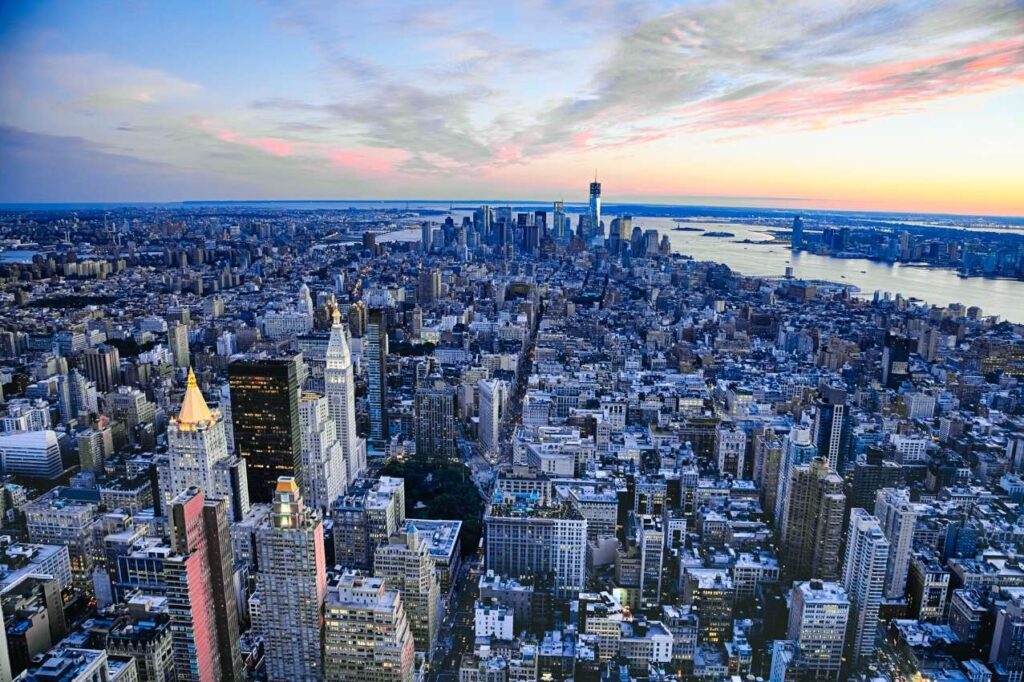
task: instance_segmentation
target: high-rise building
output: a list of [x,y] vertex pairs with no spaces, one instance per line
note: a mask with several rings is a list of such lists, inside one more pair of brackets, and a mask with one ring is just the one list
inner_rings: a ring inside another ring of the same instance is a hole
[[794,251],[802,250],[804,243],[804,227],[802,217],[797,216],[793,219],[791,238],[791,249]]
[[874,516],[878,519],[882,529],[890,543],[890,551],[888,557],[885,584],[885,598],[890,599],[901,599],[905,597],[913,544],[913,539],[917,516],[917,512],[909,497],[909,490],[886,488],[877,491],[874,512]]
[[413,636],[401,594],[382,578],[365,576],[357,572],[348,571],[332,578],[327,588],[325,615],[324,679],[329,682],[410,682],[414,679],[415,657]]
[[847,395],[845,390],[823,384],[819,388],[820,397],[815,404],[815,415],[813,425],[813,440],[819,455],[825,459],[834,471],[844,471],[849,458],[852,444],[851,418],[847,404]]
[[853,474],[847,498],[848,508],[858,507],[871,510],[875,508],[876,493],[883,488],[889,488],[898,486],[903,478],[902,468],[896,462],[885,459],[885,453],[881,448],[873,447],[868,447],[864,455],[858,459],[853,468]]
[[490,379],[483,379],[478,382],[479,419],[478,424],[478,437],[481,454],[487,459],[492,461],[499,456],[501,412],[503,403],[504,384],[498,380]]
[[496,573],[513,576],[543,574],[551,574],[554,579],[554,593],[561,598],[573,598],[585,587],[586,571],[587,521],[568,501],[555,506],[539,506],[534,495],[506,495],[492,504],[485,515],[486,566]]
[[553,207],[552,234],[555,239],[562,240],[567,236],[565,210],[563,201],[555,201]]
[[374,575],[385,579],[388,586],[400,592],[412,630],[416,650],[429,654],[435,645],[440,624],[439,612],[440,588],[436,571],[425,541],[413,526],[404,532],[390,536],[388,542],[377,547],[374,558]]
[[218,412],[209,408],[198,386],[194,373],[189,369],[185,394],[178,415],[169,422],[167,433],[170,489],[160,491],[166,504],[192,487],[198,487],[208,497],[225,497],[225,491],[218,490],[214,481],[214,466],[221,460],[229,457],[226,440],[224,420]]
[[327,584],[322,522],[318,514],[304,507],[298,484],[293,477],[280,477],[276,486],[270,516],[257,531],[258,564],[257,585],[259,604],[257,627],[264,638],[267,679],[271,682],[318,682],[322,679],[323,613]]
[[802,682],[819,681],[834,682],[838,680],[843,661],[844,646],[850,610],[850,601],[844,589],[837,583],[814,580],[795,584],[791,593],[791,604],[786,638],[796,643],[797,651],[794,663],[797,674],[796,678]]
[[168,344],[176,367],[183,368],[191,367],[190,359],[188,326],[179,322],[172,322],[168,327]]
[[430,253],[432,246],[432,225],[427,221],[421,222],[421,233],[420,246],[422,251],[426,253]]
[[914,347],[913,341],[905,336],[899,334],[887,333],[883,349],[882,362],[882,382],[886,388],[896,389],[903,382],[910,379],[910,355]]
[[422,306],[428,306],[437,303],[440,298],[441,284],[441,279],[440,272],[436,269],[424,269],[419,272],[418,279],[418,292],[417,301]]
[[744,478],[745,457],[747,445],[747,436],[743,428],[732,422],[723,421],[718,424],[715,437],[715,444],[717,467],[720,475],[729,475],[737,479]]
[[387,400],[387,371],[388,339],[384,311],[380,309],[371,309],[369,314],[364,341],[365,347],[364,353],[368,378],[368,410],[370,426],[370,438],[378,443],[387,441],[390,437],[390,431]]
[[589,185],[589,209],[588,213],[590,220],[593,233],[603,237],[603,229],[601,225],[601,185],[598,181],[595,172],[595,180]]
[[995,624],[988,661],[997,666],[1003,674],[999,679],[1014,680],[1024,679],[1024,594],[1014,593],[996,615]]
[[172,650],[177,680],[244,680],[239,641],[238,613],[233,582],[233,557],[225,501],[206,500],[199,488],[191,488],[173,499],[169,512],[171,527],[171,553],[163,559],[163,576],[167,591],[168,608],[171,618]]
[[811,462],[817,455],[817,449],[812,443],[810,430],[802,426],[792,428],[783,441],[783,446],[778,474],[778,485],[775,497],[774,513],[780,544],[786,541],[789,516],[790,492],[793,471],[796,467]]
[[855,666],[870,661],[874,653],[890,546],[876,518],[863,509],[855,508],[851,512],[846,548],[842,584],[848,595],[851,605],[849,622],[850,630],[847,642],[849,653],[847,657]]
[[335,563],[342,566],[366,569],[371,569],[376,547],[384,543],[404,526],[406,520],[404,479],[383,476],[378,479],[359,479],[349,489],[347,494],[337,500],[332,511],[335,553]]
[[452,462],[458,459],[455,435],[455,389],[439,380],[434,386],[421,388],[415,394],[415,430],[416,460],[423,462]]
[[111,391],[120,383],[120,356],[117,348],[107,345],[101,345],[94,348],[87,349],[82,356],[83,362],[83,371],[88,378],[95,382],[98,391],[104,393]]
[[845,499],[843,479],[830,469],[822,458],[818,457],[808,464],[795,467],[792,476],[786,538],[783,544],[783,572],[790,580],[804,580],[815,578],[834,581],[840,577],[840,549],[845,511]]
[[329,511],[334,501],[345,492],[348,484],[347,465],[336,432],[336,423],[331,417],[327,398],[315,392],[304,392],[300,404],[300,419],[302,439],[303,476],[300,486],[304,500],[322,514]]
[[302,455],[299,413],[300,384],[298,363],[295,358],[279,359],[249,359],[232,362],[228,367],[234,437],[237,455],[246,459],[250,499],[255,502],[266,502],[271,499],[273,487],[279,476],[302,477]]
[[641,605],[645,608],[655,608],[660,605],[664,564],[665,535],[661,517],[644,514],[636,517],[637,543],[640,554],[640,580],[639,589]]
[[346,471],[346,486],[362,474],[366,466],[366,445],[357,435],[355,402],[355,385],[351,355],[345,332],[340,320],[340,313],[335,309],[333,313],[333,322],[327,349],[324,376],[325,391],[330,410],[330,416],[334,421],[337,440],[340,444]]

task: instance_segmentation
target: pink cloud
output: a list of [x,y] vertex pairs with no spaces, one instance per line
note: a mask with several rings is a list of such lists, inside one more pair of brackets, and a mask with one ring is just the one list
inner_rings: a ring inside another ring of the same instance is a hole
[[358,172],[382,175],[389,175],[396,172],[395,166],[410,157],[409,153],[404,150],[389,148],[385,149],[333,149],[328,151],[327,155],[333,165]]
[[[261,136],[252,137],[244,135],[232,130],[222,130],[214,134],[218,140],[231,144],[236,144],[250,147],[271,155],[280,157],[291,156],[295,151],[295,143],[280,138]],[[204,129],[209,129],[212,125],[207,121],[197,121],[196,125]]]

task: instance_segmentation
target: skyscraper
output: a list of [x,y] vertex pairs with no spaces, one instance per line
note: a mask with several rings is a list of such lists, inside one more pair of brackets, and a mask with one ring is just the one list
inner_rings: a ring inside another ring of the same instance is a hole
[[257,582],[260,605],[258,616],[258,628],[264,638],[267,679],[271,682],[319,682],[322,677],[323,612],[327,583],[322,521],[317,513],[305,509],[297,481],[291,477],[280,477],[275,490],[270,518],[257,530],[258,566]]
[[433,562],[425,542],[412,525],[408,530],[391,536],[388,542],[377,547],[374,558],[374,575],[385,579],[388,586],[399,591],[408,616],[417,652],[429,653],[435,645],[440,623],[439,612],[440,586]]
[[382,578],[365,576],[357,572],[347,571],[332,579],[328,586],[325,611],[325,633],[324,676],[327,681],[394,682],[412,682],[414,675],[415,657],[413,636],[401,594]]
[[786,541],[789,516],[790,492],[793,471],[796,466],[809,463],[817,454],[817,449],[812,443],[810,430],[802,426],[792,428],[784,440],[781,461],[779,466],[777,491],[775,497],[775,521],[778,532],[780,544]]
[[795,467],[792,474],[786,538],[783,544],[783,570],[789,580],[803,580],[818,578],[826,580],[837,580],[840,575],[840,549],[845,511],[845,496],[843,492],[843,479],[830,469],[822,458],[816,457],[811,463]]
[[214,478],[214,466],[221,460],[229,457],[225,434],[225,426],[222,416],[215,410],[210,410],[198,386],[194,373],[189,369],[185,394],[178,415],[169,422],[167,431],[170,490],[160,492],[166,503],[192,487],[197,487],[210,497],[224,497],[223,492],[216,489]]
[[500,415],[503,399],[504,385],[499,380],[485,379],[478,382],[479,409],[478,436],[481,454],[491,461],[499,455]]
[[794,251],[802,250],[804,242],[804,227],[802,217],[797,216],[793,219],[791,238],[791,249]]
[[601,185],[598,181],[595,172],[595,180],[589,185],[589,210],[588,214],[590,219],[593,234],[603,236],[603,230],[601,226]]
[[909,360],[913,345],[912,340],[900,334],[887,333],[884,345],[882,359],[882,381],[886,388],[898,388],[903,381],[910,379]]
[[796,643],[797,653],[794,661],[797,674],[796,679],[801,682],[822,681],[834,682],[838,679],[843,660],[844,646],[850,610],[850,601],[844,589],[837,583],[812,580],[794,585],[791,594],[791,605],[788,624],[787,637]]
[[823,384],[819,388],[820,397],[815,404],[815,416],[813,424],[813,440],[819,455],[825,459],[833,470],[838,472],[844,470],[848,460],[852,442],[851,418],[847,404],[847,395],[845,390]]
[[909,497],[909,491],[905,489],[884,488],[876,493],[874,515],[877,519],[890,544],[885,583],[885,598],[890,599],[904,599],[906,591],[917,513]]
[[315,392],[305,392],[300,402],[300,419],[302,439],[303,477],[299,484],[304,499],[313,508],[323,513],[329,511],[333,502],[344,493],[348,485],[347,466],[341,447],[336,435],[336,423],[331,419],[327,398]]
[[94,348],[87,349],[82,356],[84,363],[83,371],[88,378],[95,382],[98,391],[104,393],[111,391],[120,383],[120,357],[117,348],[107,345],[101,345]]
[[333,323],[326,353],[325,382],[325,389],[331,417],[334,421],[337,440],[340,444],[346,470],[346,486],[360,476],[366,467],[365,443],[358,437],[356,423],[355,400],[355,386],[351,356],[345,332],[340,320],[340,313],[336,308],[333,313]]
[[185,368],[190,366],[190,354],[189,347],[188,326],[179,322],[173,322],[168,325],[168,344],[176,367]]
[[280,476],[302,477],[302,454],[299,412],[299,377],[298,364],[294,358],[265,359],[239,360],[230,364],[228,368],[234,436],[237,455],[246,459],[250,499],[255,502],[270,502],[274,484]]
[[430,253],[432,246],[432,227],[430,223],[425,220],[421,225],[421,236],[420,243],[421,250],[425,253]]
[[846,548],[842,583],[851,603],[849,635],[847,639],[848,658],[855,666],[870,661],[874,653],[879,621],[879,611],[882,600],[890,546],[876,518],[863,509],[855,508],[851,512]]
[[418,275],[418,295],[417,300],[421,306],[428,306],[437,302],[440,297],[441,281],[440,272],[436,269],[422,269]]
[[233,582],[233,557],[225,501],[206,500],[201,490],[191,488],[174,498],[169,511],[172,553],[163,560],[163,575],[167,590],[168,608],[171,618],[172,648],[178,680],[243,680],[239,640],[238,613]]
[[449,462],[457,460],[455,433],[455,394],[453,388],[439,380],[433,387],[422,388],[417,391],[415,399],[415,427],[416,459],[422,462]]
[[379,443],[390,439],[390,431],[387,407],[387,368],[388,340],[384,312],[380,309],[371,309],[369,315],[364,343],[368,381],[368,409],[370,425],[370,438]]
[[553,207],[552,234],[555,239],[560,240],[566,238],[566,217],[563,201],[555,201]]

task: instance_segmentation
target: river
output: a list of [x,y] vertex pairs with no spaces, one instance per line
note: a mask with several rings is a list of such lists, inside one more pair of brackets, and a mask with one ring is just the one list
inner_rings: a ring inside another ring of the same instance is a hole
[[[839,259],[803,252],[793,253],[785,243],[770,243],[773,237],[761,227],[724,222],[677,222],[671,218],[634,216],[633,225],[645,229],[652,228],[668,235],[673,251],[701,260],[720,262],[745,275],[783,276],[787,266],[792,266],[795,277],[839,282],[857,286],[863,296],[872,296],[876,290],[918,299],[937,306],[955,303],[980,307],[983,313],[1018,323],[1024,323],[1024,281],[981,278],[960,278],[954,270],[884,263],[862,259]],[[379,237],[378,241],[419,241],[419,228],[398,231]],[[734,233],[734,237],[705,237],[702,232],[673,230],[676,226]],[[457,221],[469,214],[455,211]],[[744,240],[758,241],[762,244],[737,243]]]

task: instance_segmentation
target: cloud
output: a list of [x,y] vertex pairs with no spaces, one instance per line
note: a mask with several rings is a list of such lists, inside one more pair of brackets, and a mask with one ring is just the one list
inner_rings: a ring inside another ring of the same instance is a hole
[[1024,65],[1020,32],[1024,11],[1016,0],[971,3],[875,2],[871,3],[743,2],[694,6],[664,14],[641,24],[621,40],[581,94],[563,99],[517,136],[529,155],[563,149],[565,140],[579,141],[583,135],[595,146],[644,143],[689,130],[711,130],[762,125],[806,127],[837,118],[847,122],[903,112],[907,106],[938,98],[1003,87],[1020,81]]
[[0,201],[13,202],[173,201],[188,198],[215,198],[229,196],[247,196],[254,187],[245,181],[164,163],[157,163],[107,151],[81,138],[40,134],[8,126],[0,126]]
[[49,54],[39,57],[34,63],[34,68],[38,70],[40,77],[49,81],[58,87],[65,98],[63,105],[73,109],[86,110],[146,107],[194,97],[201,91],[201,86],[158,69],[146,68],[120,62],[101,54],[82,53],[78,54]]

